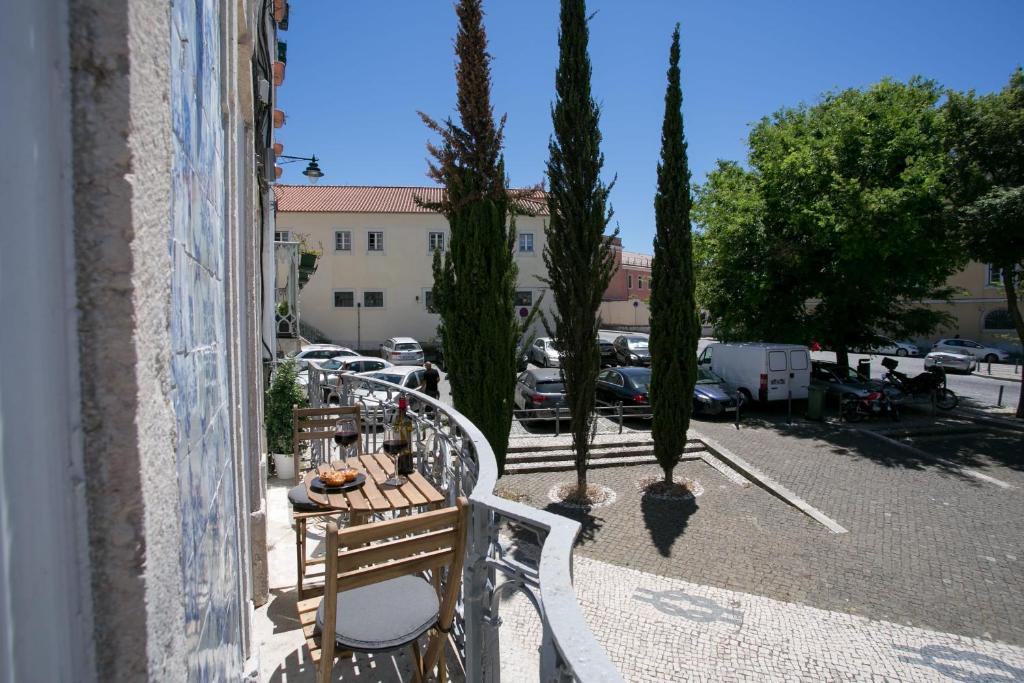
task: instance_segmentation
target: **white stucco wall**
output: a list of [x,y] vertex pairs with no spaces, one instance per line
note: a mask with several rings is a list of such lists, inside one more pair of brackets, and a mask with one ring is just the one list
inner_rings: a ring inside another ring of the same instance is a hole
[[[383,341],[392,336],[410,336],[423,342],[435,339],[439,316],[426,311],[424,293],[432,287],[432,254],[428,252],[428,233],[444,232],[447,245],[449,227],[446,219],[439,214],[419,213],[399,213],[383,214],[278,212],[277,231],[287,230],[305,239],[309,247],[323,250],[318,269],[299,294],[301,320],[318,328],[336,343],[375,351]],[[516,262],[519,268],[518,289],[533,291],[534,301],[547,289],[540,279],[545,273],[542,252],[544,245],[544,217],[517,217],[517,232],[531,232],[534,236],[533,254],[516,253]],[[353,291],[355,302],[362,303],[364,291],[384,291],[384,308],[335,308],[334,291]],[[335,230],[351,230],[352,248],[350,252],[335,251]],[[367,251],[367,231],[384,231],[384,252]],[[553,302],[548,294],[543,307],[547,310]],[[537,333],[543,334],[538,322]]]

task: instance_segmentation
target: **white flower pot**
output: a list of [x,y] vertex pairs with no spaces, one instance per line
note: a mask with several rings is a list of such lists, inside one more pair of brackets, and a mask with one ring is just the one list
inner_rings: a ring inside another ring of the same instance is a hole
[[295,474],[294,463],[294,459],[292,454],[286,454],[274,453],[272,456],[276,470],[276,475],[278,479],[293,479]]

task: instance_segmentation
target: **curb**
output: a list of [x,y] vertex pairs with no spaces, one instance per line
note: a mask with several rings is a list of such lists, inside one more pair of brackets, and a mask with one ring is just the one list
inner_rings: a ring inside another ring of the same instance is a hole
[[772,479],[758,470],[741,458],[708,437],[696,432],[697,436],[704,444],[707,450],[762,488],[791,506],[810,517],[824,526],[831,532],[837,534],[848,533],[848,530]]
[[1004,377],[995,375],[983,374],[976,371],[968,375],[962,375],[965,377],[973,377],[997,381],[1001,381],[1014,382],[1018,384],[1022,382],[1022,377],[1012,377],[1014,376]]

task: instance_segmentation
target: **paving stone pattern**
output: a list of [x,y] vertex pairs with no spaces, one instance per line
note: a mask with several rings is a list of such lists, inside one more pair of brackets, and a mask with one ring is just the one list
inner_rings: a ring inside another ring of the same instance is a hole
[[[625,679],[638,682],[699,681],[927,681],[935,680],[1005,682],[1024,680],[1024,648],[852,616],[640,572],[579,556],[575,561],[576,594],[589,625]],[[526,680],[515,676],[536,666],[541,627],[530,602],[519,593],[501,606],[503,680]]]
[[[746,424],[737,432],[730,423],[700,422],[694,425],[848,529],[848,534],[834,534],[759,487],[740,488],[703,462],[682,463],[675,474],[699,480],[706,493],[690,503],[643,500],[634,482],[661,470],[654,466],[611,468],[591,471],[590,481],[612,487],[618,494],[617,503],[589,514],[550,504],[545,495],[554,483],[569,478],[565,472],[503,477],[500,486],[528,497],[528,503],[578,519],[583,525],[577,555],[706,586],[727,589],[883,621],[1024,645],[1024,495],[1020,456],[1014,461],[1013,444],[984,442],[988,452],[926,460],[846,428],[802,424],[791,428],[769,422]],[[964,473],[961,464],[1015,486],[1004,489]]]

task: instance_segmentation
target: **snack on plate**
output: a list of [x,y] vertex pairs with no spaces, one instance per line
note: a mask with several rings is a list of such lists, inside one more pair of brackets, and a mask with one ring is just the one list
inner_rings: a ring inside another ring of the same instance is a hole
[[320,474],[321,481],[328,486],[341,486],[356,479],[358,475],[357,471],[353,469],[345,469],[326,472]]

